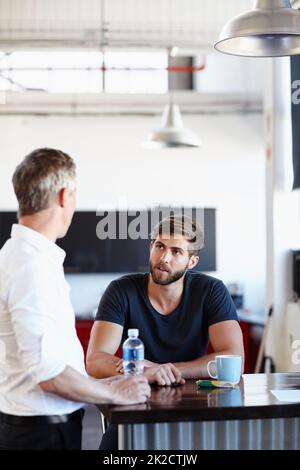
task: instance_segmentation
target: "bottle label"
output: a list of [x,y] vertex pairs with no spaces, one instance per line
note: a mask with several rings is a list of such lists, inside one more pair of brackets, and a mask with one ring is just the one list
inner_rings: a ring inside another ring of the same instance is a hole
[[143,361],[144,359],[144,350],[142,349],[130,349],[125,348],[123,351],[123,360],[128,361]]

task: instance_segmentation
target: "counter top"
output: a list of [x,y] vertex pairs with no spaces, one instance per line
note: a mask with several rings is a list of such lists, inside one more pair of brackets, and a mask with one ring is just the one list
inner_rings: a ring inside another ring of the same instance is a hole
[[98,407],[111,423],[121,424],[171,422],[237,420],[300,417],[300,403],[284,403],[277,400],[270,390],[293,389],[300,389],[300,373],[276,374],[244,374],[237,389],[198,389],[194,380],[188,380],[184,386],[162,387],[153,386],[151,396],[146,404],[127,406],[102,405]]

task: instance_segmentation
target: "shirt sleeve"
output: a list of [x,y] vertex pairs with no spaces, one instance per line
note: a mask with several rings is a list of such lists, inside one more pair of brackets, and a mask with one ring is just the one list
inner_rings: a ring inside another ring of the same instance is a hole
[[212,284],[209,294],[206,299],[205,304],[205,310],[207,325],[208,327],[216,323],[228,320],[234,320],[238,321],[238,318],[236,310],[230,295],[226,287],[222,281],[218,280]]
[[60,338],[55,315],[55,306],[59,299],[55,284],[51,282],[51,278],[47,273],[45,267],[45,263],[34,261],[22,267],[16,275],[9,281],[8,290],[8,307],[11,314],[11,319],[18,349],[19,357],[23,365],[31,376],[34,382],[39,383],[53,378],[60,374],[66,366],[64,358],[64,347]]
[[124,327],[125,323],[125,317],[126,311],[124,299],[118,281],[112,281],[107,288],[104,293],[100,301],[97,313],[95,319],[97,321],[106,321],[118,324]]

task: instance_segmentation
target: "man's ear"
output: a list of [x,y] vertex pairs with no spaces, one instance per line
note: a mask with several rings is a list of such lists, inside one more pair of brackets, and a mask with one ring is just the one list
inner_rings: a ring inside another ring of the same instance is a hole
[[151,251],[155,242],[155,240],[151,240],[150,244],[149,245],[149,251]]
[[192,255],[189,261],[189,264],[188,269],[192,269],[198,264],[199,260],[199,256]]
[[67,198],[66,192],[66,188],[63,188],[59,191],[58,196],[58,203],[60,207],[64,207],[66,202],[66,196]]

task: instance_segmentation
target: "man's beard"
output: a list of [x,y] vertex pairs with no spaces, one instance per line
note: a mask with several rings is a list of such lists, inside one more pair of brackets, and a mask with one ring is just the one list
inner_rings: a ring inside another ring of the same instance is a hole
[[152,278],[153,282],[160,285],[168,285],[173,283],[177,281],[182,278],[185,274],[187,270],[188,266],[188,262],[184,269],[176,271],[172,273],[168,272],[168,276],[163,277],[163,273],[161,273],[161,277],[159,273],[154,269],[157,268],[161,265],[159,264],[153,267],[153,263],[151,261],[149,262],[150,266],[150,271]]

